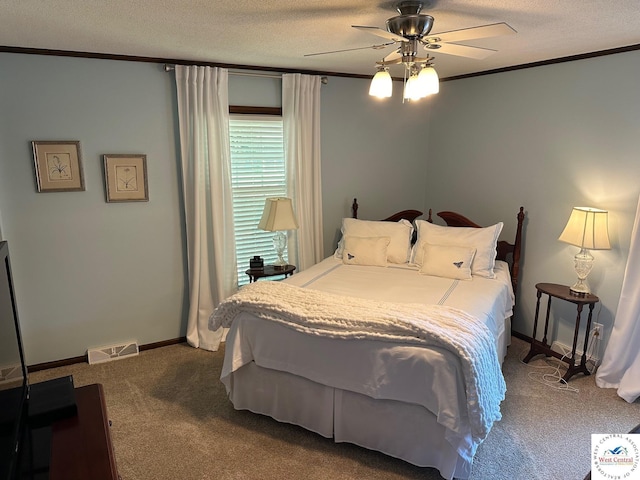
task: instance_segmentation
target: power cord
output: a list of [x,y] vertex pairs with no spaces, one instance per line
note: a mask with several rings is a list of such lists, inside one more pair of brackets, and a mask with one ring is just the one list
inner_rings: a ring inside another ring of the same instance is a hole
[[570,352],[563,352],[563,356],[559,359],[553,358],[545,358],[546,365],[539,365],[541,366],[526,364],[523,360],[526,355],[527,348],[525,347],[519,359],[520,362],[532,369],[546,371],[533,371],[528,373],[528,378],[536,382],[557,390],[578,393],[579,389],[571,386],[563,379],[560,370],[563,360],[568,357]]
[[[560,359],[550,358],[545,358],[546,365],[537,366],[526,363],[523,360],[527,353],[527,347],[524,348],[519,358],[520,362],[532,369],[541,370],[545,368],[546,372],[529,372],[528,377],[532,380],[554,389],[578,393],[579,389],[571,386],[563,379],[560,372],[560,368],[564,359],[570,356],[570,352],[562,345],[558,344],[563,351],[563,355]],[[586,362],[587,368],[592,375],[599,366],[601,358],[599,357],[602,332],[593,328],[588,334],[589,336],[587,351],[582,353],[586,356]],[[596,316],[595,323],[599,323],[599,319],[602,307],[600,302]],[[574,362],[579,361],[575,357]]]

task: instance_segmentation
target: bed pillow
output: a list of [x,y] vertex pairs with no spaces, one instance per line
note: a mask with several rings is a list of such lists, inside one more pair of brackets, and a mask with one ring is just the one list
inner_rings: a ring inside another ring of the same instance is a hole
[[364,237],[344,236],[343,264],[352,265],[387,266],[388,248],[390,241],[390,237]]
[[418,234],[418,238],[413,248],[410,262],[419,266],[423,264],[423,250],[424,244],[473,247],[476,251],[471,267],[472,275],[490,278],[495,278],[494,268],[495,264],[497,241],[503,227],[502,221],[492,226],[482,228],[468,227],[452,227],[435,225],[423,220],[416,220],[416,226]]
[[477,249],[472,247],[446,245],[448,246],[425,243],[423,246],[423,258],[422,265],[419,271],[422,274],[454,279],[467,280],[472,279],[472,275],[471,266]]
[[336,258],[343,258],[344,241],[344,237],[348,236],[361,237],[389,237],[390,241],[387,251],[387,261],[391,263],[403,264],[408,262],[411,254],[411,240],[413,232],[413,225],[408,221],[403,219],[397,222],[377,221],[371,221],[348,218],[343,218],[341,231],[343,236],[338,245],[335,255]]

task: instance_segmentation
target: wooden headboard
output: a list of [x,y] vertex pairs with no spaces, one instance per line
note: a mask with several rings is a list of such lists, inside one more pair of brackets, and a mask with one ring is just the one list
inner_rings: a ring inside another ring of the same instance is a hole
[[[497,253],[496,258],[510,264],[510,271],[513,290],[515,295],[517,289],[520,269],[520,265],[522,242],[522,231],[525,214],[524,213],[524,208],[520,207],[517,217],[517,225],[515,239],[513,243],[503,240],[499,240],[497,244]],[[467,227],[482,228],[482,227],[464,216],[455,212],[447,211],[443,211],[436,214],[443,219],[447,226],[456,227]],[[397,221],[405,219],[411,222],[424,213],[417,210],[404,210],[382,220],[387,221]],[[358,204],[355,197],[352,206],[352,214],[353,218],[357,218]],[[429,209],[427,221],[433,223],[432,214],[432,210]]]
[[[405,219],[412,223],[419,216],[423,215],[423,212],[416,210],[404,210],[394,214],[387,218],[381,220],[386,221],[396,222],[400,220]],[[355,197],[352,204],[352,218],[357,219],[358,205],[357,200]]]

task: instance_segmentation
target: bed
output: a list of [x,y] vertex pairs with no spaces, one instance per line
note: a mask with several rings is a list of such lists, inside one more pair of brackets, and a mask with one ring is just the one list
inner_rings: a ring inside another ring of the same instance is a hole
[[418,220],[422,212],[408,209],[379,222],[358,220],[355,199],[352,219],[343,219],[341,243],[333,256],[281,282],[257,282],[242,288],[238,293],[221,303],[211,315],[210,328],[229,327],[221,379],[235,408],[270,416],[279,421],[295,424],[338,442],[347,442],[384,453],[422,467],[435,467],[444,478],[469,478],[476,450],[500,416],[499,407],[506,389],[500,367],[510,341],[510,324],[519,274],[524,210],[520,208],[514,243],[498,239],[503,226],[501,222],[485,228],[454,212],[437,213],[447,226],[434,225],[430,212],[427,220]]

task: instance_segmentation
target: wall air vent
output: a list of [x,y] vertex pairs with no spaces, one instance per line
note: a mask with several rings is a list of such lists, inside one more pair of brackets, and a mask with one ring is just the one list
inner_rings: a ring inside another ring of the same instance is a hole
[[4,366],[0,367],[0,385],[7,384],[12,382],[16,382],[16,386],[19,386],[22,380],[23,376],[21,364],[17,364]]
[[87,355],[89,364],[96,364],[139,355],[138,343],[134,341],[115,345],[88,349]]

